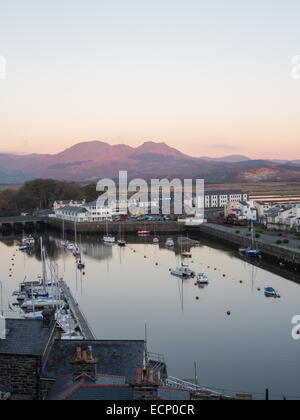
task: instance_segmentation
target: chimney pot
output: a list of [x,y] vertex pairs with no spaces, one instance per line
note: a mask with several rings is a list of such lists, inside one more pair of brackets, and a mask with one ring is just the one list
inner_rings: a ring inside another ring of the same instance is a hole
[[154,374],[153,368],[150,368],[148,371],[148,381],[149,383],[153,383],[154,381],[153,372]]
[[76,361],[77,360],[82,360],[81,349],[81,347],[77,347],[76,351],[77,353]]
[[137,383],[141,383],[142,381],[142,370],[143,369],[139,368],[137,370]]
[[90,361],[94,360],[93,359],[92,347],[90,345],[88,348],[88,360]]

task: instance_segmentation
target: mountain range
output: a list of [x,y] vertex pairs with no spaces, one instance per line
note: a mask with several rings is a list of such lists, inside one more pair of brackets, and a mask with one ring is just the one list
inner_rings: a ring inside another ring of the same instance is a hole
[[169,178],[178,177],[182,178],[189,177],[203,178],[208,182],[218,183],[235,182],[284,181],[300,181],[300,160],[291,161],[283,160],[254,160],[242,155],[232,155],[221,158],[199,157],[194,157],[186,155],[164,143],[147,142],[136,148],[125,145],[112,145],[99,141],[91,141],[77,144],[57,154],[34,154],[26,155],[0,154],[0,183],[21,183],[27,180],[37,178],[52,178],[60,180],[83,182],[88,181],[96,181],[104,177],[117,178],[119,171],[127,169],[129,177],[141,177],[147,179],[159,177],[165,177]]

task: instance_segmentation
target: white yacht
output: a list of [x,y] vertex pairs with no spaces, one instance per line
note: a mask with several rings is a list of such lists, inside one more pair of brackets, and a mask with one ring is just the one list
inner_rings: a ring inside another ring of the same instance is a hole
[[195,275],[195,273],[187,267],[186,266],[182,266],[172,270],[171,271],[171,275],[176,276],[182,278],[189,278]]
[[199,273],[197,276],[197,281],[198,285],[208,285],[209,283],[208,277],[203,273]]
[[115,237],[114,237],[110,235],[107,235],[103,236],[103,241],[106,243],[115,243]]

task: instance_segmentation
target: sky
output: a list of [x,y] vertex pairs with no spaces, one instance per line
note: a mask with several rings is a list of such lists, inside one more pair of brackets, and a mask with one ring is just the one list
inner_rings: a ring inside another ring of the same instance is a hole
[[191,156],[222,156],[232,154],[242,154],[255,158],[270,158],[299,159],[300,117],[300,78],[292,78],[292,58],[300,54],[300,0],[77,0],[53,0],[48,2],[35,0],[2,0],[0,7],[0,65],[6,63],[6,78],[0,77],[0,152],[31,153],[56,153],[78,142],[96,140],[106,141],[111,144],[126,144],[137,146],[146,141],[165,142]]

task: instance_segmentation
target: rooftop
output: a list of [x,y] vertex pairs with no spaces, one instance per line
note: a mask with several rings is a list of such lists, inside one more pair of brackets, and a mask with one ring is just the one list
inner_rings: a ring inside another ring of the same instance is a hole
[[0,340],[0,354],[26,355],[37,356],[42,356],[44,353],[55,328],[55,323],[51,329],[43,328],[43,320],[13,319],[6,319],[6,330],[9,331],[5,340]]
[[136,370],[143,365],[144,345],[144,340],[112,340],[78,341],[74,340],[70,341],[65,340],[61,341],[56,341],[53,346],[42,376],[55,379],[72,373],[72,368],[70,362],[76,353],[77,346],[92,347],[94,357],[98,359],[98,363],[97,370],[99,374],[106,375],[121,376],[125,377],[127,383],[136,378]]
[[87,211],[87,209],[83,207],[70,206],[67,206],[60,208],[59,211],[67,211],[75,213],[86,213]]
[[206,192],[205,190],[205,195],[234,195],[247,194],[247,193],[240,190],[207,190]]

